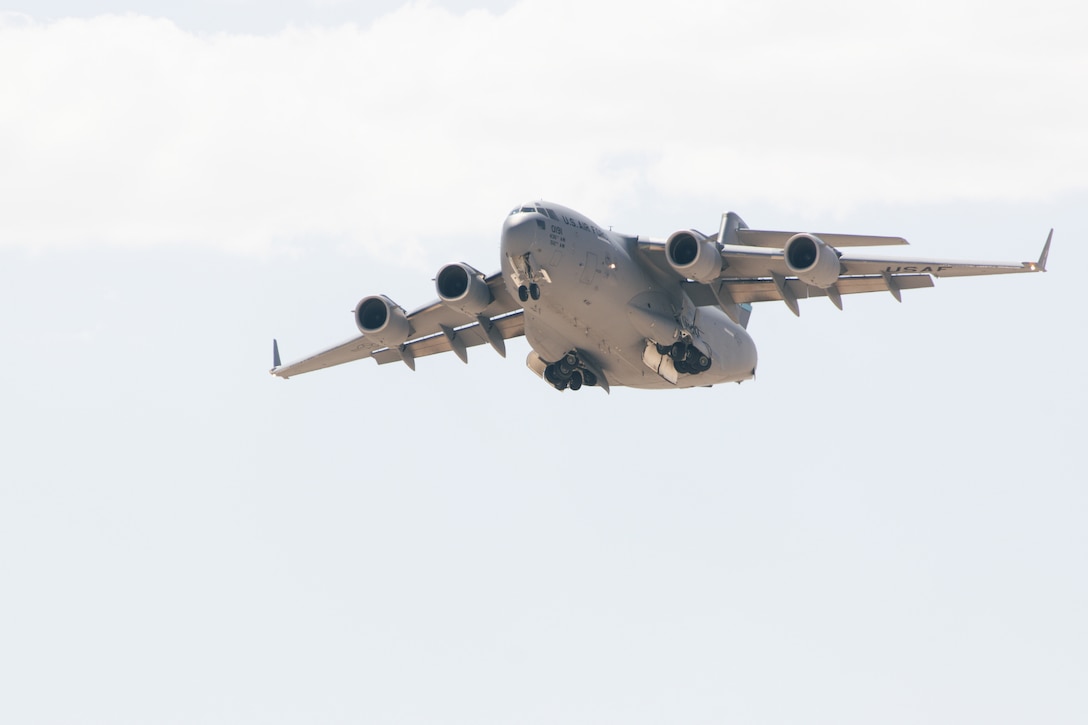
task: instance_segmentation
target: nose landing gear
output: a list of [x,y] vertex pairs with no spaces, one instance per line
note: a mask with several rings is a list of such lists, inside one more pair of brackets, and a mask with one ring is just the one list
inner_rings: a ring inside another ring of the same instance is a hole
[[530,298],[535,301],[540,299],[541,295],[540,282],[550,282],[551,280],[546,270],[535,262],[531,253],[518,256],[507,256],[514,271],[511,276],[514,283],[518,285],[517,290],[518,297],[521,302],[527,302]]
[[540,288],[537,283],[534,282],[528,285],[520,285],[518,288],[518,296],[521,302],[526,302],[530,297],[534,300],[539,300],[541,295]]
[[577,354],[573,351],[567,353],[563,358],[556,362],[547,365],[544,372],[544,377],[552,386],[561,391],[568,388],[575,392],[584,386],[597,386],[597,378],[595,374],[584,367]]

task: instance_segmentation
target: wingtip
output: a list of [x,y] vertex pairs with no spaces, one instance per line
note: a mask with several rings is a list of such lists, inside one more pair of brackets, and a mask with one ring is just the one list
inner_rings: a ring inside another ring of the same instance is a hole
[[275,338],[273,341],[273,372],[281,366],[281,362],[280,355],[278,347],[278,342]]
[[1036,265],[1038,270],[1043,272],[1047,271],[1046,266],[1052,240],[1054,229],[1051,228],[1038,261]]
[[1049,232],[1045,243],[1037,261],[1033,262],[1027,261],[1022,263],[1025,271],[1034,272],[1047,272],[1046,266],[1053,236],[1053,227]]

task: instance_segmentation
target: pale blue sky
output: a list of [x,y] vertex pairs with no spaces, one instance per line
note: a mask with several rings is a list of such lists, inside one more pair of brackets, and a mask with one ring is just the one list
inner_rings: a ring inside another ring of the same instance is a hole
[[[90,2],[75,0],[38,0],[34,2],[7,2],[4,9],[24,13],[41,20],[51,20],[69,17],[88,18],[104,14],[136,13],[154,17],[167,17],[189,31],[265,34],[278,32],[288,25],[332,25],[344,23],[367,23],[406,4],[395,0],[192,0],[182,3],[163,2],[159,0],[94,0]],[[513,7],[513,0],[492,0],[488,2],[469,0],[432,0],[431,5],[460,14],[476,7],[499,11]]]
[[[767,21],[744,9],[679,2],[672,8],[520,3],[504,14],[442,16],[426,6],[381,19],[358,4],[282,3],[266,10],[250,4],[79,3],[79,24],[52,24],[74,4],[7,5],[38,20],[0,23],[0,104],[0,184],[8,203],[0,222],[0,338],[4,346],[0,430],[0,721],[26,723],[594,722],[1083,723],[1088,716],[1088,533],[1082,446],[1088,402],[1080,279],[1085,253],[1084,50],[1053,28],[1083,26],[1084,10],[1055,3],[921,6],[907,34],[889,19],[837,2],[821,10],[876,34],[861,46],[805,45],[804,59],[781,60]],[[938,281],[935,290],[847,298],[845,313],[816,299],[796,318],[782,305],[757,306],[750,329],[761,354],[756,382],[688,391],[557,394],[524,367],[525,341],[511,341],[506,361],[487,351],[420,361],[416,372],[366,361],[281,382],[267,375],[274,335],[290,359],[353,335],[350,311],[360,296],[383,292],[409,308],[433,298],[432,273],[449,260],[495,270],[499,227],[508,208],[535,195],[552,198],[619,230],[662,237],[681,227],[713,229],[722,210],[736,209],[752,226],[905,235],[914,254],[1016,261],[1035,258],[1051,225],[1057,230],[1047,275]],[[176,19],[177,27],[101,21],[99,14],[124,10]],[[502,37],[548,12],[554,21],[544,40]],[[597,32],[611,12],[623,33],[583,46]],[[278,32],[289,20],[319,26],[311,36]],[[960,51],[959,44],[997,46],[995,58]],[[798,6],[784,32],[815,22]]]

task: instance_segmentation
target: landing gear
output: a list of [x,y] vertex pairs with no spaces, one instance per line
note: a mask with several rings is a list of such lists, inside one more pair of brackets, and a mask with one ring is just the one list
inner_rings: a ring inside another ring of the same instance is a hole
[[568,353],[557,362],[548,364],[545,369],[544,376],[547,381],[558,390],[564,390],[568,388],[573,391],[579,390],[584,386],[597,386],[597,376],[586,368],[574,351]]
[[518,287],[518,296],[521,302],[526,302],[531,297],[534,301],[540,299],[541,295],[541,291],[539,285],[535,282],[528,285],[522,285]]
[[540,282],[551,282],[548,272],[537,265],[530,254],[518,256],[507,256],[513,269],[512,279],[518,284],[517,293],[521,302],[527,302],[530,298],[535,301],[541,299],[541,291]]
[[695,375],[704,372],[710,368],[712,359],[688,341],[679,341],[670,346],[658,345],[658,352],[663,355],[669,355],[677,372]]

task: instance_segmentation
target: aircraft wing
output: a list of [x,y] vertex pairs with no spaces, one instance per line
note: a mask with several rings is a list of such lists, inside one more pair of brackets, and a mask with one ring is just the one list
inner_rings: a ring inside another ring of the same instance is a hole
[[273,375],[285,378],[365,358],[372,357],[380,364],[401,360],[413,369],[415,358],[451,351],[467,363],[467,348],[488,343],[501,354],[505,356],[504,340],[524,334],[523,315],[520,304],[507,292],[501,273],[496,272],[485,279],[492,294],[492,302],[478,318],[471,317],[436,300],[409,313],[407,317],[412,332],[404,344],[394,347],[379,345],[360,335],[336,346],[286,365],[280,363],[278,342],[274,341],[274,367],[269,371]]
[[[722,267],[718,278],[705,283],[689,280],[683,283],[693,302],[700,306],[720,306],[735,319],[739,318],[738,305],[777,300],[785,302],[795,314],[800,314],[797,300],[813,297],[828,297],[841,309],[841,295],[881,291],[888,292],[901,301],[900,290],[933,287],[933,277],[974,276],[1045,271],[1053,230],[1049,235],[1038,261],[1015,263],[924,259],[877,255],[867,252],[839,251],[839,278],[827,288],[810,285],[800,279],[787,266],[782,245],[794,234],[787,232],[769,232],[741,229],[734,231],[729,241],[742,241],[746,243],[719,245]],[[900,237],[865,237],[850,235],[816,234],[819,238],[837,250],[841,247],[880,246],[906,244]],[[669,269],[663,244],[639,239],[639,249],[658,269]]]

